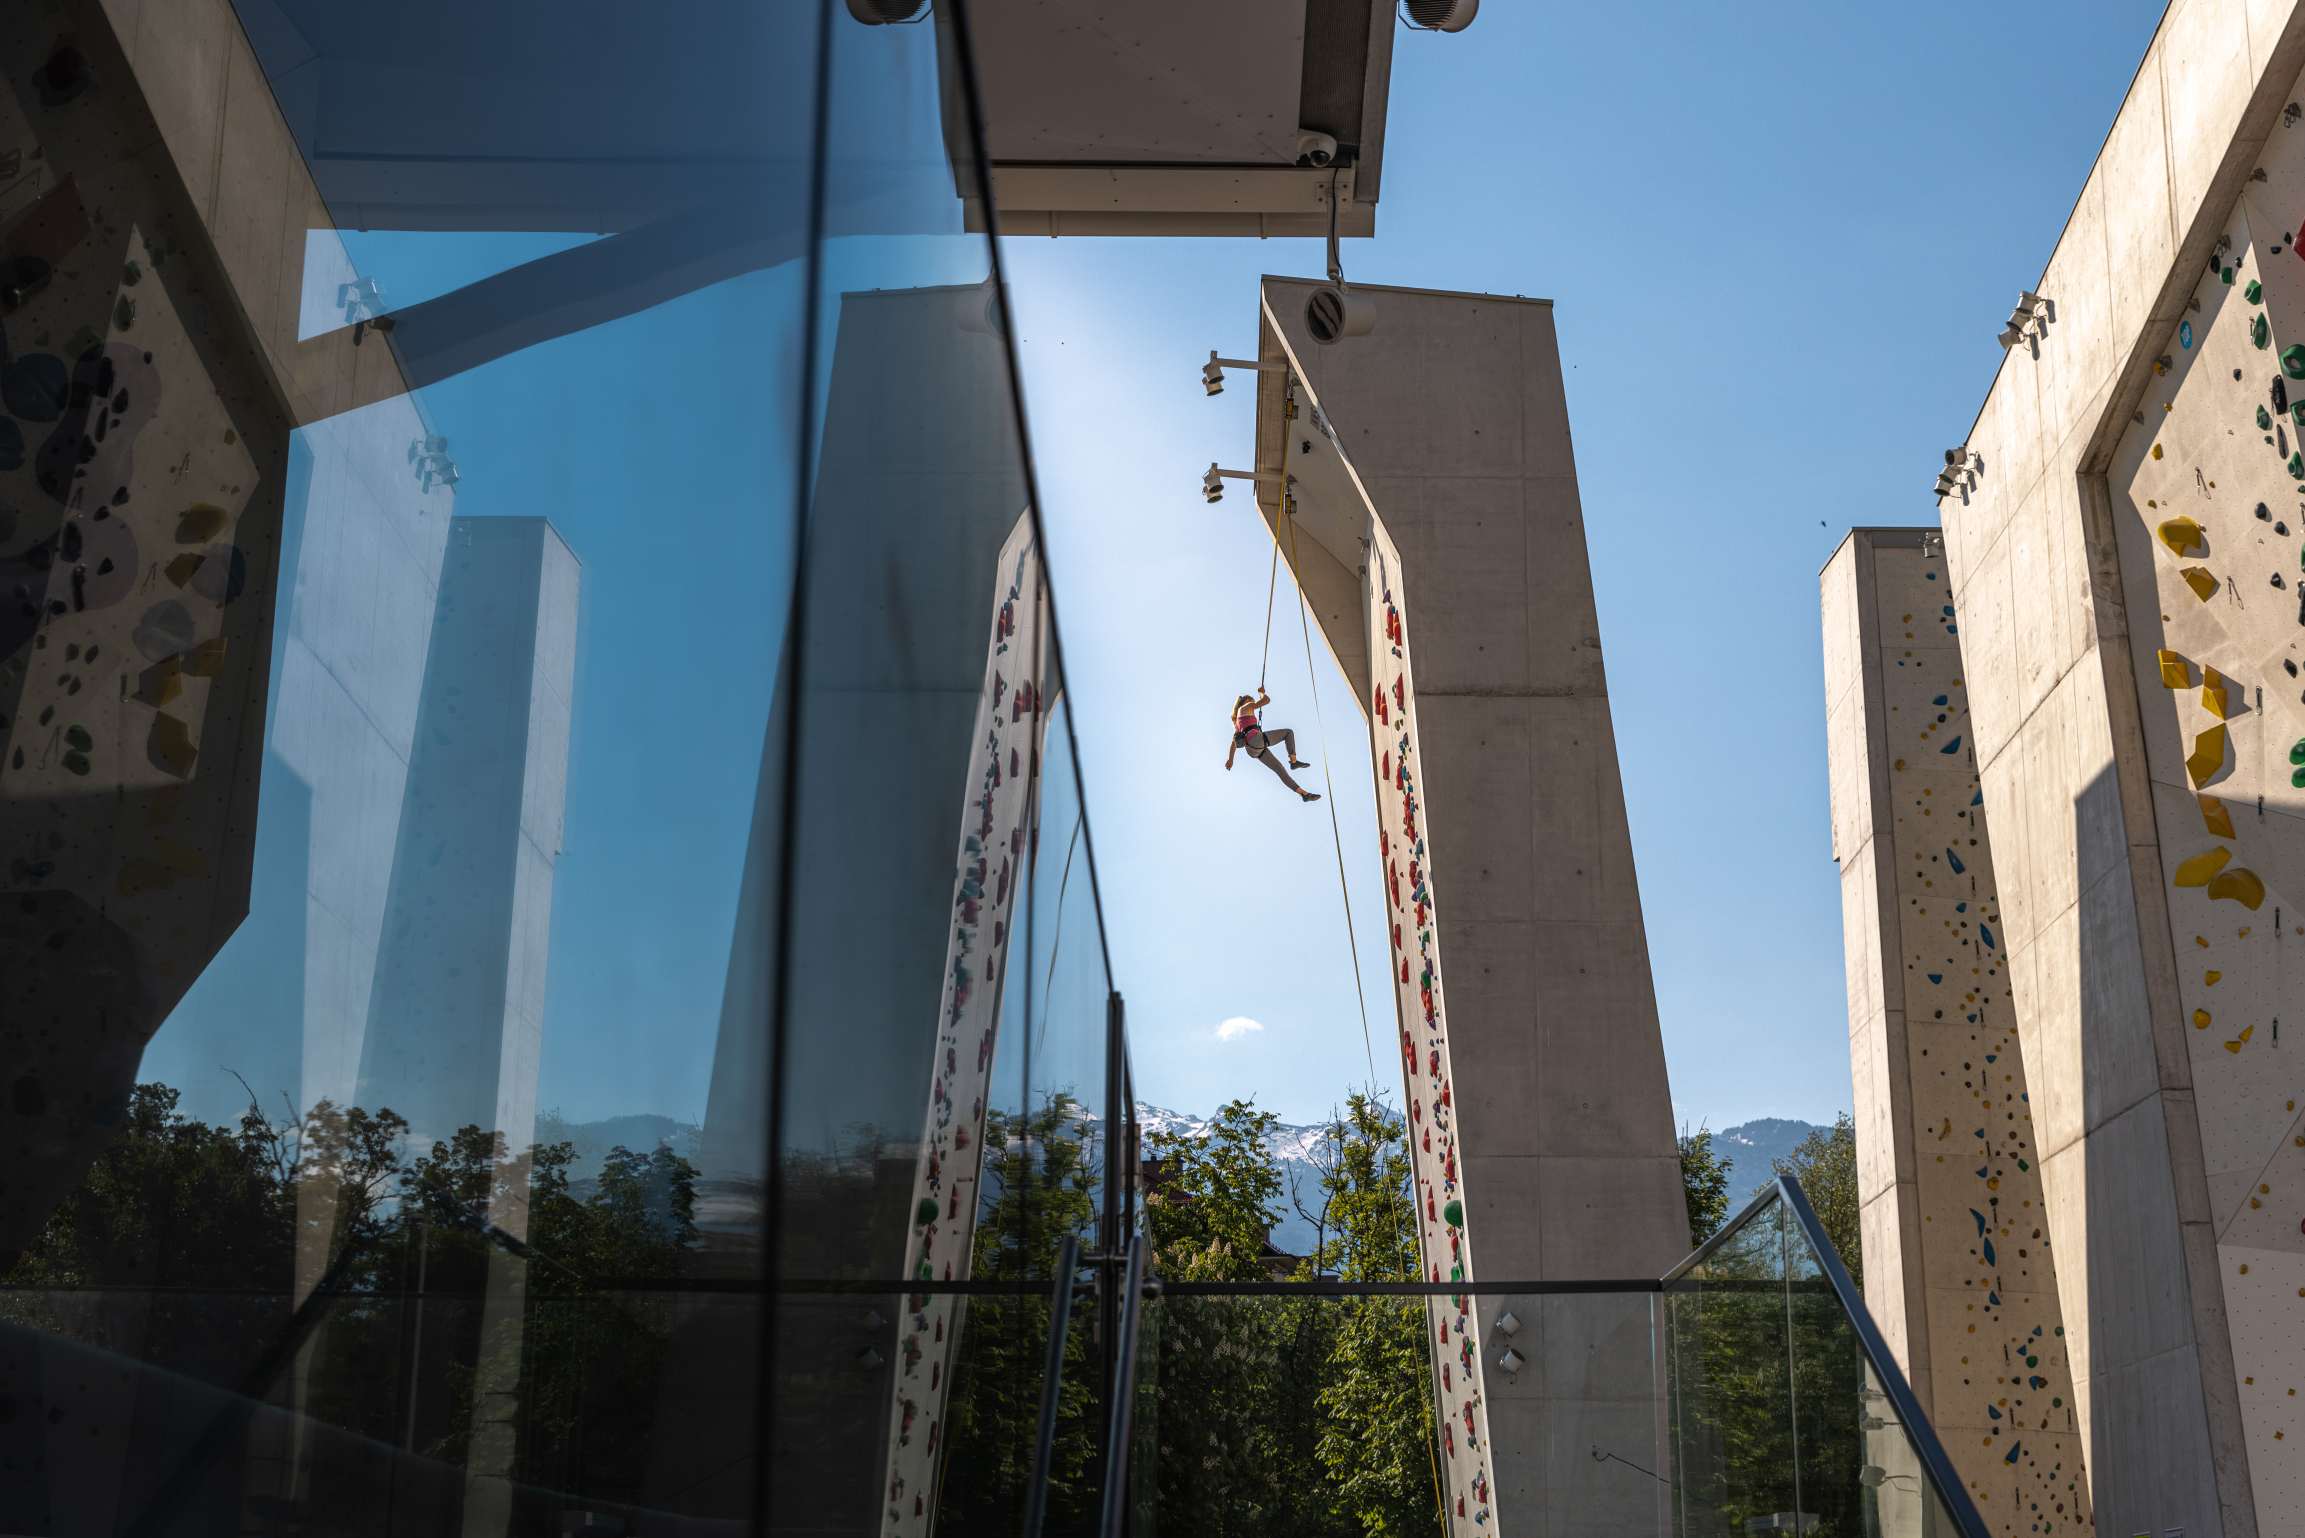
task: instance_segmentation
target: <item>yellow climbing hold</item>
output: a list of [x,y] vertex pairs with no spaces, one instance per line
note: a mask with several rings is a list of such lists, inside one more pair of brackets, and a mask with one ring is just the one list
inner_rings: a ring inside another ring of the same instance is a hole
[[2157,461],[2163,458],[2163,446],[2157,443],[2152,446],[2151,453],[2151,457]]
[[2220,720],[2230,719],[2230,700],[2227,680],[2213,668],[2204,666],[2201,700],[2203,707]]
[[2231,839],[2236,836],[2233,822],[2228,808],[2216,797],[2204,794],[2198,797],[2206,829],[2210,834]]
[[2195,547],[2199,547],[2199,553],[2206,554],[2207,548],[2202,529],[2198,522],[2190,517],[2181,515],[2164,521],[2157,526],[2158,536],[2171,553],[2181,557],[2195,553]]
[[2214,987],[2221,979],[2222,975],[2221,970],[2211,969],[2204,972],[2204,985]]
[[2252,1036],[2254,1026],[2244,1028],[2237,1039],[2225,1041],[2224,1045],[2227,1051],[2238,1055],[2242,1046],[2248,1042]]
[[2188,773],[2197,789],[2203,785],[2223,767],[2228,747],[2228,730],[2221,723],[2198,734],[2192,751],[2186,761]]
[[2207,602],[2219,588],[2218,579],[2204,567],[2193,566],[2180,569],[2179,575],[2200,601]]
[[2191,683],[2190,664],[2177,652],[2162,647],[2156,653],[2163,687],[2175,690],[2189,687]]
[[2238,901],[2253,911],[2260,907],[2266,894],[2266,888],[2261,878],[2245,867],[2236,867],[2215,875],[2207,884],[2207,895],[2212,899],[2229,899]]
[[2204,887],[2231,859],[2230,851],[2221,845],[2188,858],[2178,865],[2174,877],[2174,885],[2181,887]]
[[2212,1022],[2212,1016],[2208,1010],[2197,1008],[2191,1013],[2195,1029],[2207,1029]]

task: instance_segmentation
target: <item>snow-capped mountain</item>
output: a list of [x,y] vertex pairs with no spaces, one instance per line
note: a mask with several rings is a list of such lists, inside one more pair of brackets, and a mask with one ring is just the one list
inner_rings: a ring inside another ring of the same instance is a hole
[[[1730,1161],[1731,1210],[1743,1205],[1759,1188],[1774,1178],[1774,1161],[1788,1155],[1810,1133],[1824,1129],[1804,1121],[1781,1118],[1763,1118],[1713,1132],[1715,1151]],[[1326,1132],[1325,1124],[1304,1125],[1281,1123],[1273,1128],[1266,1143],[1280,1165],[1286,1191],[1301,1193],[1308,1207],[1317,1202],[1319,1173],[1312,1156]],[[1154,1130],[1191,1138],[1207,1134],[1212,1119],[1139,1102],[1136,1109],[1140,1128],[1148,1138]],[[1273,1243],[1293,1253],[1308,1252],[1314,1242],[1313,1229],[1297,1213],[1285,1194],[1282,1217],[1273,1230]]]

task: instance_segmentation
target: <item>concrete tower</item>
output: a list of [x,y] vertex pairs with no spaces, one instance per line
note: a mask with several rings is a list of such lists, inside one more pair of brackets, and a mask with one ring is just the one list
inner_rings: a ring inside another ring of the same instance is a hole
[[[1302,326],[1308,282],[1266,279],[1260,361],[1286,366],[1260,375],[1257,470],[1295,479],[1296,532],[1282,547],[1370,716],[1401,1027],[1427,1277],[1553,1280],[1658,1276],[1686,1251],[1687,1228],[1658,1020],[1611,723],[1551,307],[1543,301],[1355,286],[1379,317],[1374,331],[1324,348]],[[1649,1451],[1656,1429],[1646,1301],[1584,1298],[1434,1300],[1449,1380],[1436,1386],[1454,1446],[1444,1478],[1465,1504],[1464,1533],[1485,1505],[1494,1531],[1542,1531],[1563,1520],[1596,1535],[1655,1531],[1659,1486],[1591,1450]],[[1531,1366],[1505,1374],[1494,1319],[1508,1308],[1524,1323],[1513,1343]],[[1258,489],[1268,519],[1278,511],[1279,479]]]

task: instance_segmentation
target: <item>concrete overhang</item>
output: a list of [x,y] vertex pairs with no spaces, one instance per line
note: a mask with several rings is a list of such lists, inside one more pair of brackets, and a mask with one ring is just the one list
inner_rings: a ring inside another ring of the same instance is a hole
[[[1371,236],[1380,179],[1393,30],[1393,0],[1176,0],[1150,6],[1111,0],[975,0],[967,12],[982,98],[985,147],[999,234],[1064,235],[1320,236],[1327,233],[1333,194],[1340,235]],[[946,133],[956,167],[968,164],[966,128],[949,68],[946,77]],[[1338,147],[1328,166],[1301,163],[1300,130],[1328,135]],[[969,229],[987,228],[981,189],[961,185]],[[939,5],[938,25],[950,29],[951,16]]]

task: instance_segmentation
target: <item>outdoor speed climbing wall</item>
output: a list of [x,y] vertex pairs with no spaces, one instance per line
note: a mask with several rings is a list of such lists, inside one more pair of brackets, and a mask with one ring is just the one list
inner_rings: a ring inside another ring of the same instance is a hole
[[[1937,534],[1912,528],[1854,530],[1821,575],[1833,840],[1842,883],[1866,1301],[1985,1519],[2000,1534],[2087,1532],[2091,1513],[2034,1135],[2032,1111],[1972,739],[1957,620]],[[1905,1500],[1918,1520],[1918,1486],[1886,1484],[1879,1498],[1886,1509]]]
[[[915,1166],[905,1277],[944,1282],[969,1280],[981,1195],[982,1143],[1017,893],[1031,871],[1039,735],[1047,720],[1039,693],[1045,670],[1042,643],[1045,597],[1030,518],[1022,516],[1000,554],[982,691],[976,721],[952,887],[951,925],[936,1034],[936,1057]],[[915,1294],[903,1299],[888,1424],[883,1532],[889,1538],[915,1538],[933,1531],[940,1449],[953,1355],[965,1316],[966,1298],[948,1294]]]
[[[1422,766],[1399,555],[1380,520],[1371,518],[1367,604],[1372,681],[1368,701],[1388,930],[1418,1207],[1420,1249],[1429,1282],[1468,1282],[1474,1277],[1459,1149],[1429,841],[1422,821]],[[1476,1531],[1495,1531],[1481,1337],[1469,1294],[1431,1298],[1429,1309],[1445,1498],[1452,1518]]]
[[[1297,511],[1282,546],[1336,658],[1369,710],[1404,1085],[1417,1159],[1422,1254],[1428,1279],[1480,1278],[1490,1281],[1658,1277],[1687,1251],[1686,1212],[1598,635],[1550,304],[1477,295],[1355,286],[1378,316],[1371,334],[1321,348],[1300,324],[1309,283],[1266,279],[1260,360],[1282,366],[1259,377],[1257,470],[1290,479]],[[1659,1428],[1647,1299],[1628,1295],[1442,1296],[1432,1310],[1435,1392],[1443,1421],[1450,1518],[1458,1535],[1572,1530],[1598,1538],[1657,1532],[1662,1487],[1653,1477]]]
[[2164,336],[2139,415],[2122,435],[2109,473],[2178,998],[2253,1492],[2261,1533],[2290,1530],[2305,1499],[2305,1107],[2305,676],[2305,258],[2296,247],[2305,205],[2305,114],[2292,107],[2200,269],[2185,317]]

